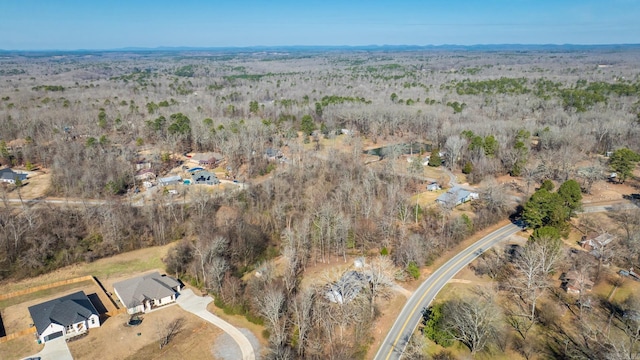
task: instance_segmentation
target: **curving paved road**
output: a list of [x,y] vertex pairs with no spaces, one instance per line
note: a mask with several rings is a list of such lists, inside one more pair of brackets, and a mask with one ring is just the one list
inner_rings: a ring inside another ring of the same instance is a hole
[[399,359],[403,352],[410,337],[422,318],[423,310],[428,307],[438,293],[457,273],[485,251],[497,243],[523,229],[513,224],[509,224],[489,234],[459,253],[439,268],[414,292],[405,305],[398,318],[384,340],[375,357],[377,360]]
[[211,313],[206,309],[208,304],[214,300],[210,296],[202,297],[196,296],[191,289],[186,289],[181,292],[177,299],[177,304],[185,310],[194,314],[218,327],[231,336],[238,345],[242,353],[242,360],[255,360],[256,358],[253,347],[246,336],[241,332],[237,328]]
[[[520,226],[509,224],[484,237],[455,256],[444,264],[425,280],[409,299],[402,310],[393,326],[382,343],[375,357],[376,360],[399,359],[403,352],[411,336],[421,319],[423,310],[428,307],[442,288],[461,270],[484,252],[496,244],[521,230]],[[585,206],[582,212],[589,213],[611,211],[636,208],[639,206],[631,203],[620,203],[615,205],[607,204]]]

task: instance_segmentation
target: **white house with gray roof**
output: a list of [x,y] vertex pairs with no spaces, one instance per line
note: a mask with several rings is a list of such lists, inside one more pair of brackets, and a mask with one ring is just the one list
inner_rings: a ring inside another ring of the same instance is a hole
[[445,205],[456,206],[469,201],[479,198],[479,194],[475,192],[470,191],[457,186],[450,189],[445,193],[439,196],[436,200],[436,202]]
[[121,303],[126,307],[129,314],[133,314],[147,312],[154,308],[175,302],[181,288],[181,283],[174,278],[154,272],[149,274],[126,280],[120,282],[114,283],[114,290]]
[[158,184],[161,186],[166,186],[171,185],[178,184],[182,183],[182,178],[178,175],[174,175],[176,176],[170,176],[158,179]]
[[14,171],[10,168],[2,168],[4,169],[0,169],[0,181],[9,183],[14,184],[16,183],[16,180],[24,181],[28,178],[26,174],[18,173]]
[[74,293],[36,305],[29,307],[28,310],[32,318],[37,331],[37,335],[40,342],[45,342],[62,336],[71,337],[85,333],[90,328],[95,328],[100,326],[99,314],[96,309],[87,296],[82,290]]

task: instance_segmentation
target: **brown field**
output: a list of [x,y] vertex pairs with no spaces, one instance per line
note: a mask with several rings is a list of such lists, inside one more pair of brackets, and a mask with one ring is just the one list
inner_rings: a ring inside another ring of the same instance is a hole
[[428,207],[436,205],[435,200],[442,194],[446,192],[446,190],[441,190],[437,191],[425,191],[415,195],[411,197],[411,203],[414,204],[417,202],[422,208]]
[[[47,169],[40,169],[40,170],[28,172],[28,178],[24,183],[20,190],[20,195],[24,199],[33,199],[45,196],[50,184],[51,175]],[[7,194],[8,198],[16,199],[20,196],[13,186],[9,186]],[[15,168],[17,170],[22,171],[26,171],[25,169]]]
[[583,194],[583,203],[585,204],[619,200],[623,200],[622,195],[637,192],[639,191],[632,186],[634,182],[630,180],[623,184],[610,183],[606,181],[602,181],[596,182],[593,186],[590,194]]
[[0,343],[0,356],[3,360],[7,360],[20,359],[30,355],[36,354],[43,349],[44,345],[38,344],[36,340],[34,334],[30,336],[23,336],[15,338],[6,342]]
[[[172,305],[144,315],[142,323],[138,326],[131,327],[126,325],[130,315],[123,314],[107,319],[100,328],[91,329],[87,336],[68,343],[74,359],[177,359],[214,359],[211,348],[215,338],[223,332],[217,328],[194,315],[183,310],[178,305]],[[165,328],[167,324],[178,318],[184,318],[183,328],[172,341],[162,349],[159,348],[160,330]]]
[[[449,179],[448,175],[445,173],[441,167],[437,167],[424,166],[423,176],[434,179],[442,183],[443,188],[448,187]],[[460,175],[456,174],[457,182],[464,183],[464,182]]]

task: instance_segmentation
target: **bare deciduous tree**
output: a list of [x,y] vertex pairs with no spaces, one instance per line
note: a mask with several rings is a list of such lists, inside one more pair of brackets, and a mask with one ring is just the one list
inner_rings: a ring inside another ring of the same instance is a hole
[[159,344],[160,349],[169,344],[172,339],[181,331],[184,324],[184,318],[180,317],[175,319],[168,323],[159,324],[158,331],[160,337]]
[[264,318],[271,333],[269,340],[272,345],[277,348],[284,344],[286,339],[286,323],[282,317],[284,309],[285,299],[284,294],[281,289],[273,286],[268,286],[264,291],[262,295],[256,299],[258,306],[258,311],[263,318]]
[[296,350],[299,357],[304,358],[309,333],[313,325],[312,321],[313,315],[314,303],[316,300],[316,293],[312,290],[305,290],[297,295],[292,301],[290,306],[293,316],[291,317],[294,328],[297,330],[295,342],[296,344]]
[[388,256],[380,256],[370,261],[365,271],[365,276],[368,283],[371,312],[372,318],[375,314],[375,302],[377,298],[389,298],[391,289],[394,285],[394,277],[398,270]]
[[426,352],[428,346],[425,335],[418,331],[419,332],[414,332],[408,342],[402,355],[403,359],[416,360],[427,360]]
[[594,183],[597,181],[604,179],[605,167],[598,161],[593,164],[589,166],[583,167],[578,170],[578,176],[582,179],[584,184],[583,188],[586,193],[591,194],[591,190]]
[[517,300],[515,304],[520,310],[510,310],[508,320],[524,339],[535,322],[537,302],[550,285],[548,276],[555,268],[562,255],[559,240],[544,238],[534,240],[530,240],[521,250],[515,252],[510,267],[510,271],[505,272],[503,281],[506,287]]
[[461,342],[470,349],[472,354],[484,349],[493,341],[495,341],[500,331],[500,319],[501,315],[500,311],[491,298],[483,297],[472,297],[463,299],[456,299],[449,301],[444,305],[445,325],[452,337]]
[[620,321],[619,326],[626,336],[627,344],[621,342],[621,346],[624,350],[625,359],[634,360],[640,358],[640,299],[637,294],[633,294],[624,301],[623,306],[624,310]]
[[215,293],[219,294],[222,288],[222,285],[226,272],[230,270],[230,267],[228,262],[225,258],[220,256],[215,256],[209,263],[207,269],[208,274],[209,278],[208,283]]
[[445,143],[444,149],[447,168],[451,169],[455,169],[462,150],[466,144],[466,142],[463,138],[458,135],[454,135],[448,137]]
[[[210,283],[207,279],[207,274],[212,273],[215,277],[214,287],[219,290],[220,284],[226,270],[226,260],[222,257],[228,247],[228,240],[221,236],[216,236],[212,239],[206,239],[200,238],[193,247],[193,254],[199,258],[200,268],[200,272],[202,276],[202,284],[208,287]],[[212,266],[215,261],[215,267]]]
[[481,198],[484,203],[486,208],[491,212],[497,213],[502,215],[509,209],[511,200],[508,194],[504,185],[499,184],[494,178],[488,180],[483,184],[481,194]]

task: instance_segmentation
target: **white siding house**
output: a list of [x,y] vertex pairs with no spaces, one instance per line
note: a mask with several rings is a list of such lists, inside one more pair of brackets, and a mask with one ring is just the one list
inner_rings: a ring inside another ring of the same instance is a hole
[[9,168],[3,168],[5,169],[0,169],[0,182],[4,182],[12,184],[16,184],[16,180],[24,181],[28,178],[26,174],[18,173]]
[[180,176],[176,175],[177,176],[171,176],[158,179],[158,185],[163,186],[178,184],[182,183],[182,179]]
[[114,290],[121,303],[126,307],[129,314],[144,313],[158,307],[166,305],[175,302],[181,288],[181,283],[171,277],[154,272],[153,273],[118,282],[114,284]]
[[36,327],[38,339],[42,343],[63,336],[66,338],[80,335],[86,332],[91,328],[95,328],[100,326],[99,314],[89,299],[84,292],[81,291],[59,298],[29,307],[28,309]]
[[436,202],[445,205],[451,205],[456,206],[469,201],[474,200],[479,198],[479,194],[456,186],[450,189],[445,193],[439,196],[436,200]]
[[441,190],[441,186],[436,182],[431,182],[433,183],[428,184],[426,188],[429,191],[436,191]]

